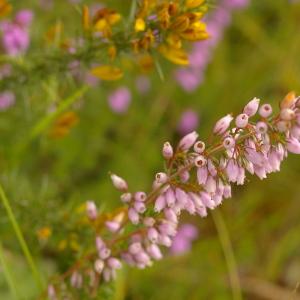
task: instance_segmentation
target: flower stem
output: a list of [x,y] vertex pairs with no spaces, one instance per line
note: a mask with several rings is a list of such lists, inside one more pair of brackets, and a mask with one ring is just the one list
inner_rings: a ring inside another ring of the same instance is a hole
[[13,299],[19,299],[16,287],[16,285],[13,278],[9,268],[6,262],[5,255],[4,257],[4,252],[1,241],[0,242],[0,262],[2,266],[3,273],[6,280],[10,289]]
[[220,210],[213,210],[212,213],[212,218],[216,227],[221,246],[224,254],[227,266],[231,288],[232,292],[233,300],[241,300],[243,299],[238,271],[237,265],[232,245],[227,227]]
[[14,230],[24,255],[31,270],[34,278],[38,287],[41,289],[43,288],[43,281],[38,271],[28,247],[19,226],[12,209],[9,202],[8,197],[7,199],[6,195],[0,183],[0,197],[2,201],[3,205],[6,210],[9,219]]

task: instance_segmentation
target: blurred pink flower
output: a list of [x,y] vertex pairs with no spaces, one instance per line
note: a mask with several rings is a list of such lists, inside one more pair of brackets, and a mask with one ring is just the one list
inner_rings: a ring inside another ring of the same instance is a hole
[[13,21],[7,22],[7,21],[0,23],[0,30],[2,34],[2,45],[5,51],[8,55],[15,56],[22,54],[28,49],[30,42],[30,38],[28,28],[32,22],[33,14],[30,10],[20,10],[16,15]]
[[187,223],[180,226],[175,237],[174,238],[172,245],[170,249],[171,254],[176,255],[180,255],[190,251],[192,244],[192,243],[198,236],[198,230],[196,226]]
[[121,114],[125,113],[128,109],[129,105],[131,101],[131,94],[128,88],[126,87],[120,87],[111,93],[108,98],[108,102],[111,109],[116,113]]
[[187,109],[187,110],[183,112],[179,121],[177,129],[178,131],[181,135],[185,135],[190,132],[194,131],[198,127],[199,121],[199,117],[197,113],[197,112],[192,109]]
[[20,10],[16,15],[14,20],[15,22],[16,23],[22,27],[29,27],[31,25],[33,18],[33,12],[31,10],[25,9],[24,10]]
[[0,111],[4,111],[8,109],[9,108],[14,105],[15,101],[15,96],[12,92],[8,91],[0,93]]

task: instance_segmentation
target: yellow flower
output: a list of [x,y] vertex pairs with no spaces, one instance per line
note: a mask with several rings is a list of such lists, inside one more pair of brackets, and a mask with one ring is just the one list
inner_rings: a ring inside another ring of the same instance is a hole
[[163,29],[167,29],[170,25],[170,19],[171,17],[169,11],[169,5],[167,4],[165,4],[161,6],[160,7],[157,14],[158,16],[159,22],[160,20],[160,25]]
[[69,111],[70,112],[66,112],[59,117],[52,128],[49,134],[51,138],[61,138],[65,136],[70,132],[71,128],[75,126],[78,123],[79,119],[79,118],[75,112]]
[[86,32],[87,31],[90,29],[90,15],[88,6],[84,5],[83,7],[82,14],[82,22],[83,28]]
[[186,53],[181,49],[176,48],[168,46],[169,45],[163,45],[159,46],[158,50],[165,58],[174,63],[180,65],[188,65],[189,63],[188,57]]
[[0,17],[3,17],[7,15],[11,12],[12,8],[12,6],[5,0],[0,0]]
[[207,39],[209,36],[206,30],[206,24],[198,21],[193,23],[192,23],[190,27],[186,30],[185,31],[180,33],[180,37],[186,40],[191,41],[197,41]]
[[146,73],[153,69],[154,63],[152,56],[148,54],[141,56],[138,60],[138,64],[140,67],[142,72]]
[[144,35],[139,42],[139,46],[141,49],[148,50],[153,44],[155,40],[154,34],[153,34],[152,30],[149,29]]
[[185,13],[184,15],[178,16],[172,24],[171,23],[170,29],[177,32],[181,32],[187,30],[190,24],[190,21],[187,15]]
[[110,46],[107,51],[108,51],[108,55],[112,61],[114,60],[117,54],[117,48],[114,46]]
[[135,22],[135,31],[137,32],[144,31],[146,27],[146,25],[145,21],[141,18],[137,18]]
[[168,35],[166,39],[167,42],[171,47],[178,48],[178,49],[182,47],[182,43],[180,38],[178,34],[177,34],[172,33]]
[[51,44],[59,44],[61,39],[61,37],[63,34],[63,26],[62,22],[58,21],[53,26],[49,28],[49,29],[46,33],[46,42],[50,43]]
[[185,5],[186,8],[191,9],[196,8],[202,5],[205,1],[206,0],[186,0]]
[[41,241],[47,241],[52,234],[52,229],[49,227],[43,227],[39,229],[38,228],[37,233],[38,239]]
[[99,10],[96,13],[94,20],[94,29],[98,31],[102,32],[103,36],[106,37],[110,37],[112,33],[112,26],[119,22],[121,19],[121,15],[115,11],[107,8],[103,8]]
[[123,77],[123,71],[119,68],[114,66],[108,65],[103,65],[94,68],[90,71],[92,75],[93,75],[103,80],[110,81],[118,80],[119,79]]
[[137,14],[137,17],[142,18],[144,18],[149,15],[149,11],[150,12],[154,9],[157,4],[157,0],[144,0],[141,4],[140,8]]

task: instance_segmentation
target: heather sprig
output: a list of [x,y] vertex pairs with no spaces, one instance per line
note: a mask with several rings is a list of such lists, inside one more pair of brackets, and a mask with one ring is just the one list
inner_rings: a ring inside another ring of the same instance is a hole
[[[65,291],[69,287],[86,291],[96,290],[101,283],[114,280],[118,269],[125,263],[133,267],[143,269],[152,265],[154,261],[162,259],[165,247],[171,247],[178,228],[180,216],[184,212],[206,218],[209,210],[213,210],[223,203],[224,199],[232,198],[232,184],[243,185],[246,181],[246,174],[255,175],[261,179],[266,178],[269,173],[280,171],[280,166],[283,160],[291,153],[300,154],[300,99],[292,91],[280,103],[280,110],[278,114],[274,114],[271,104],[260,104],[260,99],[255,98],[246,105],[241,113],[236,116],[229,114],[217,121],[212,131],[212,137],[209,143],[199,140],[198,133],[192,132],[183,137],[175,148],[168,142],[164,143],[162,153],[165,163],[165,169],[156,174],[150,192],[132,190],[126,181],[115,174],[110,175],[114,187],[121,192],[120,200],[125,206],[105,220],[105,230],[96,233],[94,238],[95,242],[94,250],[86,254],[61,276],[57,277],[49,287],[49,299],[55,299],[60,296],[61,288]],[[87,216],[92,224],[97,224],[97,220],[102,217],[94,201],[88,201],[86,205]],[[83,284],[88,281],[88,288]]]

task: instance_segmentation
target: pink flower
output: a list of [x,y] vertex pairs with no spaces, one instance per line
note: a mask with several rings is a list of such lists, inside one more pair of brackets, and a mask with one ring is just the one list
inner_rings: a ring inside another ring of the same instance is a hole
[[249,118],[247,114],[243,113],[243,114],[238,115],[236,118],[235,122],[237,127],[240,128],[245,128],[248,124],[248,120]]
[[33,18],[33,12],[31,10],[26,9],[18,11],[15,17],[15,23],[16,23],[22,27],[29,27],[31,25]]
[[131,101],[131,94],[128,88],[124,87],[120,87],[109,95],[108,100],[109,105],[113,112],[120,114],[122,114],[126,112],[127,111]]
[[287,144],[286,146],[288,151],[295,154],[300,154],[300,144],[299,140],[293,137],[289,137],[291,138],[287,139]]
[[163,156],[165,159],[169,159],[173,157],[173,149],[170,143],[169,142],[165,142],[167,143],[164,143],[162,152]]
[[15,104],[15,96],[12,92],[8,91],[5,92],[1,93],[0,94],[0,111],[4,111],[6,110]]
[[227,115],[219,120],[215,125],[214,130],[213,128],[213,133],[215,134],[222,135],[226,132],[229,127],[231,122],[233,119],[232,115],[230,114]]
[[192,147],[196,141],[198,137],[198,134],[194,131],[186,135],[180,140],[179,145],[178,147],[183,151],[185,151]]
[[25,52],[29,46],[30,41],[28,32],[19,26],[15,24],[5,23],[7,24],[2,24],[2,43],[3,47],[7,54],[11,55],[12,56],[16,56]]
[[190,224],[183,224],[183,225],[179,227],[178,231],[175,237],[174,237],[172,245],[170,249],[170,252],[175,255],[181,255],[189,251],[190,251],[192,243],[198,236],[198,230],[194,225]]
[[249,116],[250,117],[254,116],[258,110],[259,106],[260,99],[256,98],[255,98],[249,102],[244,108],[243,112]]
[[122,178],[114,174],[112,174],[110,175],[113,185],[114,185],[116,189],[123,191],[126,191],[128,188],[127,182]]
[[178,130],[181,135],[184,135],[195,130],[198,126],[199,122],[199,117],[197,113],[193,110],[191,109],[185,110],[182,114],[178,124]]

